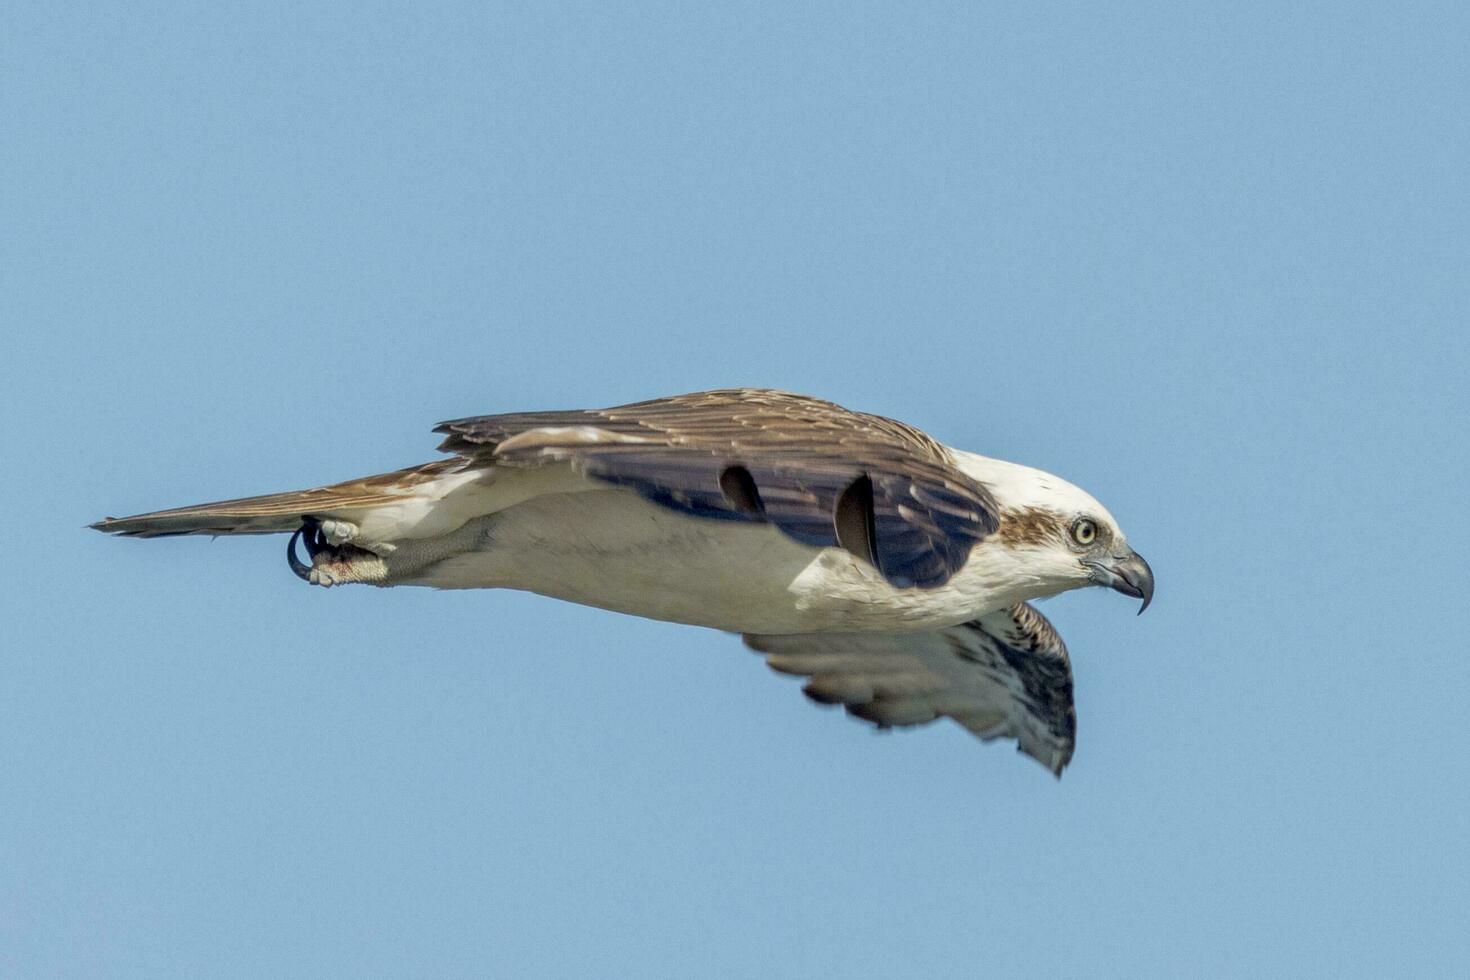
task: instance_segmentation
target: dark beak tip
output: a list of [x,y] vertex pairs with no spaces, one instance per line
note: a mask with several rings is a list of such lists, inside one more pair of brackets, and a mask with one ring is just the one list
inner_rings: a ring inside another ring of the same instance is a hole
[[1127,563],[1128,571],[1123,575],[1134,596],[1143,599],[1137,615],[1141,615],[1151,604],[1154,593],[1154,577],[1149,563],[1134,551]]

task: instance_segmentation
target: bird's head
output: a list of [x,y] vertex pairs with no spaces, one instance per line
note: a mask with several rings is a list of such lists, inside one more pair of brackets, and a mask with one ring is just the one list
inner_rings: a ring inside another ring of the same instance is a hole
[[1104,586],[1141,601],[1140,613],[1150,604],[1154,590],[1154,578],[1149,564],[1131,548],[1117,522],[1104,506],[1089,494],[1057,476],[1024,466],[965,453],[958,461],[962,469],[989,488],[1000,508],[1000,525],[996,533],[982,544],[993,567],[1016,580],[1016,584],[1036,597],[1093,585]]

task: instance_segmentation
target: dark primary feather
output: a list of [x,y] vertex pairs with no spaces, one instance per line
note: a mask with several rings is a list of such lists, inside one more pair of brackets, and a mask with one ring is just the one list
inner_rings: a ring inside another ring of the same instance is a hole
[[850,714],[883,727],[907,727],[948,716],[982,739],[1015,738],[1019,748],[1058,775],[1071,759],[1075,745],[1076,723],[1070,662],[1065,645],[1050,623],[1029,604],[1021,603],[944,630],[889,633],[835,633],[745,636],[746,645],[767,655],[769,666],[778,671],[810,678],[803,691],[816,702],[843,705]]
[[533,465],[550,460],[566,460],[591,477],[632,488],[656,503],[705,518],[767,521],[798,541],[818,546],[849,546],[838,533],[837,514],[843,495],[866,478],[860,506],[868,509],[848,524],[851,529],[866,520],[872,535],[859,557],[869,560],[895,586],[942,586],[965,562],[974,544],[997,528],[997,506],[986,488],[957,469],[943,446],[913,426],[806,396],[760,389],[732,389],[688,394],[605,409],[519,413],[468,418],[440,424],[435,431],[446,435],[440,449],[498,465]]

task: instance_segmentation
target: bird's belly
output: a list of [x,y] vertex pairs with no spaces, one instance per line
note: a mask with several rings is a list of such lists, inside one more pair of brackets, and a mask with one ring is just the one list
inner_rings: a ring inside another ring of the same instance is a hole
[[973,602],[948,590],[893,589],[870,567],[840,549],[805,546],[763,523],[695,518],[649,502],[626,490],[540,496],[467,525],[469,549],[438,562],[405,583],[445,588],[513,588],[644,617],[741,632],[782,633],[866,629],[916,629],[955,624],[975,615]]

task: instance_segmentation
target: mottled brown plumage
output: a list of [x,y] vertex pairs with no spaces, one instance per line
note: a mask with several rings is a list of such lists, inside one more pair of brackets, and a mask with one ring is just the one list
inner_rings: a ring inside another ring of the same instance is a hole
[[944,467],[953,464],[946,447],[914,426],[881,416],[853,411],[823,399],[770,389],[740,388],[688,393],[602,409],[544,411],[471,417],[442,423],[434,431],[447,435],[439,449],[467,456],[494,454],[499,462],[511,461],[516,455],[496,452],[509,437],[534,429],[577,426],[589,426],[612,433],[645,438],[665,446],[721,453],[736,450],[830,458],[839,447],[852,450],[853,458],[880,461],[910,460]]

